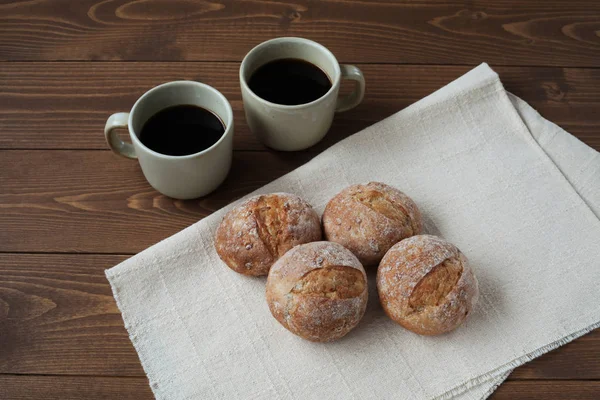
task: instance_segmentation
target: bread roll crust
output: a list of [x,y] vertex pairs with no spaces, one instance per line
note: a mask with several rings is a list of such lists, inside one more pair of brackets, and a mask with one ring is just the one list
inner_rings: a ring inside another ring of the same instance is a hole
[[407,329],[422,335],[436,335],[451,331],[463,322],[476,304],[479,294],[478,283],[466,258],[458,248],[441,238],[430,235],[419,235],[405,239],[392,247],[383,258],[377,271],[377,288],[383,309],[389,317]]
[[422,219],[419,209],[412,199],[395,188],[379,182],[371,182],[365,185],[361,184],[353,185],[345,189],[332,198],[325,208],[322,219],[324,234],[327,240],[339,243],[353,252],[364,266],[376,266],[388,250],[396,243],[405,238],[422,233]]
[[368,296],[367,279],[364,269],[356,257],[349,251],[338,244],[327,242],[314,242],[294,247],[274,264],[269,273],[266,288],[267,303],[272,314],[286,329],[307,340],[318,342],[332,341],[341,338],[356,326],[364,314]]
[[255,276],[266,275],[273,263],[294,246],[305,243],[321,240],[322,234],[318,215],[307,202],[295,195],[286,193],[274,193],[251,197],[227,213],[217,230],[215,240],[215,247],[219,256],[231,269],[242,274]]

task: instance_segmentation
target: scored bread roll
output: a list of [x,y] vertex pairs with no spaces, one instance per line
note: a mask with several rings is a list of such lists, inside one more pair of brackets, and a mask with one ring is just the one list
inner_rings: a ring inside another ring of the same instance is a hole
[[330,200],[326,207],[322,218],[324,233],[327,240],[339,243],[354,253],[364,266],[371,266],[376,265],[393,245],[403,239],[421,233],[422,227],[422,220],[420,212],[416,204],[406,195],[393,187],[377,182],[371,182],[365,185],[359,184],[350,186],[342,191]]
[[478,299],[478,283],[466,258],[457,247],[441,238],[430,235],[419,235],[405,239],[392,247],[382,259],[377,272],[377,287],[381,303],[387,315],[405,328],[422,335],[436,335],[451,331],[460,325],[472,310]]
[[293,333],[307,340],[321,342],[336,340],[344,336],[358,324],[365,311],[368,297],[367,278],[363,267],[353,254],[339,244],[327,242],[315,242],[294,247],[274,264],[269,273],[266,288],[267,303],[272,314],[283,326]]
[[215,240],[215,247],[219,256],[231,269],[242,274],[255,276],[266,275],[273,263],[293,247],[300,244],[321,240],[322,234],[319,218],[309,203],[294,194],[282,193],[273,193],[251,197],[227,213],[217,230]]

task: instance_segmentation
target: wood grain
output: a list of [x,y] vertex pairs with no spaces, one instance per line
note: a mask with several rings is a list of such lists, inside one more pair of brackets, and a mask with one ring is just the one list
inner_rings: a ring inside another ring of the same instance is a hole
[[[145,378],[102,377],[59,377],[37,376],[18,376],[0,375],[0,398],[11,400],[26,400],[42,398],[46,400],[102,400],[109,399],[132,400],[154,400],[149,386]],[[489,399],[494,400],[538,400],[542,399],[563,400],[597,400],[600,389],[600,382],[594,381],[572,381],[562,382],[532,381],[528,382],[518,381],[509,381],[502,384]]]
[[151,0],[83,0],[75,2],[67,0],[3,1],[0,5],[0,60],[172,60],[239,61],[257,43],[278,36],[300,36],[313,39],[326,45],[344,62],[428,63],[433,64],[472,64],[485,61],[499,65],[597,66],[600,50],[599,28],[600,2],[581,0],[575,1],[551,0],[533,3],[514,0],[479,0],[466,2],[457,0],[417,1],[380,0],[376,2],[360,0],[353,1],[319,0],[276,1],[256,0],[239,1]]
[[600,393],[600,382],[594,381],[572,381],[560,382],[534,381],[532,382],[505,382],[488,398],[491,400],[513,400],[517,399],[524,400],[539,400],[543,399],[562,400],[571,400],[575,399],[582,400],[594,400],[598,399],[598,393]]
[[34,376],[20,376],[0,375],[0,398],[7,400],[29,400],[33,399],[56,400],[149,400],[154,400],[149,384],[145,377],[128,378],[124,377],[78,377]]
[[[144,376],[138,358],[123,326],[122,320],[103,271],[124,260],[128,256],[105,255],[47,254],[0,254],[0,373],[23,374],[130,376]],[[516,369],[509,379],[514,380],[555,379],[600,379],[600,329]]]
[[197,200],[185,201],[174,200],[161,195],[151,188],[144,178],[137,162],[119,157],[108,151],[74,151],[31,150],[27,151],[0,151],[0,246],[0,251],[35,252],[72,252],[133,254],[175,233],[238,198],[307,162],[315,153],[235,152],[232,169],[225,183],[210,195]]
[[104,270],[124,260],[128,256],[92,255],[81,256],[73,255],[16,255],[0,254],[0,373],[100,375],[143,376],[143,371],[123,324],[121,316],[113,298],[109,284],[104,275]]
[[[265,149],[250,132],[245,122],[238,80],[239,63],[102,63],[69,62],[65,63],[0,63],[0,116],[0,149],[107,149],[103,134],[104,123],[111,113],[129,110],[137,98],[151,87],[170,80],[185,79],[199,80],[214,86],[225,94],[232,104],[236,126],[234,145],[237,150],[261,150]],[[600,69],[509,67],[496,68],[507,89],[526,100],[545,117],[561,126],[591,146],[600,149],[600,112]],[[325,140],[310,151],[320,151],[334,143],[410,105],[467,72],[473,66],[407,66],[362,64],[361,68],[367,80],[367,92],[364,102],[355,110],[337,115],[332,128]]]
[[[153,399],[151,391],[102,271],[178,231],[232,201],[299,166],[328,146],[421,99],[483,61],[492,64],[508,90],[523,98],[546,117],[600,151],[600,1],[437,0],[294,0],[79,0],[0,0],[0,399]],[[213,195],[194,201],[177,201],[158,195],[145,181],[137,163],[119,158],[107,151],[102,132],[107,117],[113,112],[128,111],[136,98],[152,86],[175,79],[201,80],[221,90],[232,103],[236,125],[234,164],[228,180]],[[338,115],[326,140],[306,152],[289,154],[266,151],[245,125],[237,75],[240,60],[256,43],[278,36],[303,36],[317,41],[330,48],[342,63],[357,63],[367,78],[367,94],[363,103],[353,111]],[[597,399],[600,391],[600,329],[518,368],[490,398],[494,399]]]

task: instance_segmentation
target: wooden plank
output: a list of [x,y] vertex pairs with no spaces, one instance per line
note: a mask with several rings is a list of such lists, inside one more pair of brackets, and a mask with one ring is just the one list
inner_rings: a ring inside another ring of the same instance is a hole
[[235,152],[232,169],[229,176],[222,186],[211,194],[198,200],[184,201],[174,200],[161,195],[149,186],[142,174],[138,162],[119,157],[108,151],[83,151],[29,150],[29,151],[0,151],[0,227],[0,251],[45,252],[136,253],[192,224],[221,207],[307,162],[315,153]]
[[[99,377],[17,376],[0,375],[0,398],[8,400],[29,400],[35,398],[42,398],[46,400],[79,400],[83,398],[90,400],[119,399],[126,400],[150,400],[154,399],[146,378]],[[509,381],[502,384],[489,399],[494,400],[537,400],[542,399],[565,400],[596,400],[600,391],[600,381],[565,381],[561,382],[541,381],[522,382],[514,381]]]
[[[129,110],[137,98],[148,89],[163,82],[180,79],[200,80],[214,86],[225,94],[232,104],[236,125],[235,148],[241,150],[263,150],[264,148],[249,131],[244,118],[238,79],[239,63],[137,63],[110,62],[102,63],[70,62],[66,63],[0,63],[0,142],[0,148],[9,149],[107,149],[102,132],[107,118],[111,113]],[[541,68],[523,67],[497,67],[498,71],[507,89],[526,100],[544,116],[563,127],[593,147],[600,149],[600,112],[600,69]],[[386,117],[431,93],[468,71],[473,66],[407,66],[362,64],[361,68],[366,76],[367,92],[364,102],[355,110],[337,115],[327,139],[311,150],[318,151]]]
[[0,259],[0,373],[102,375],[143,376],[143,371],[123,324],[121,316],[113,298],[110,287],[104,275],[104,270],[124,260],[128,256],[96,255],[13,255],[1,254]]
[[509,380],[520,380],[553,379],[559,380],[566,379],[591,379],[600,380],[600,328],[566,345],[548,353],[518,368],[509,376]]
[[545,381],[517,382],[504,382],[489,399],[492,400],[538,400],[542,399],[563,400],[571,400],[575,399],[582,400],[597,400],[600,392],[600,382],[596,381],[574,381],[552,382]]
[[[134,349],[129,340],[103,271],[124,260],[127,256],[106,255],[40,254],[0,254],[0,373],[26,374],[73,375],[144,376]],[[516,369],[509,379],[514,380],[559,379],[600,379],[600,329]]]
[[121,377],[68,377],[46,376],[20,376],[0,375],[0,398],[7,400],[29,400],[33,399],[56,400],[105,400],[109,399],[128,400],[154,400],[150,387],[146,378],[142,377],[129,378]]
[[592,1],[574,1],[550,0],[542,2],[526,2],[515,0],[477,0],[466,3],[458,0],[420,2],[384,0],[377,1],[301,0],[290,2],[260,0],[205,2],[153,0],[149,1],[49,0],[27,1],[21,0],[0,3],[0,60],[241,60],[248,50],[258,43],[277,36],[300,36],[313,39],[326,45],[344,62],[373,62],[439,64],[474,64],[483,60],[500,65],[598,66],[600,51],[600,39],[596,33],[599,28],[600,3]]

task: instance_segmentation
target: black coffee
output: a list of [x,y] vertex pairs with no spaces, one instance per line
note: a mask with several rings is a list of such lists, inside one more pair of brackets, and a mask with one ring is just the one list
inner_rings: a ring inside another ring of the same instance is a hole
[[272,61],[258,68],[249,79],[249,87],[258,96],[270,102],[285,105],[295,105],[309,103],[325,95],[331,89],[332,84],[326,73],[316,66],[308,62],[299,59],[287,58]]
[[225,131],[225,127],[220,118],[210,111],[195,105],[178,105],[161,110],[150,118],[144,125],[139,136],[140,141],[151,150],[165,155],[178,156],[193,154],[209,148],[221,138]]

